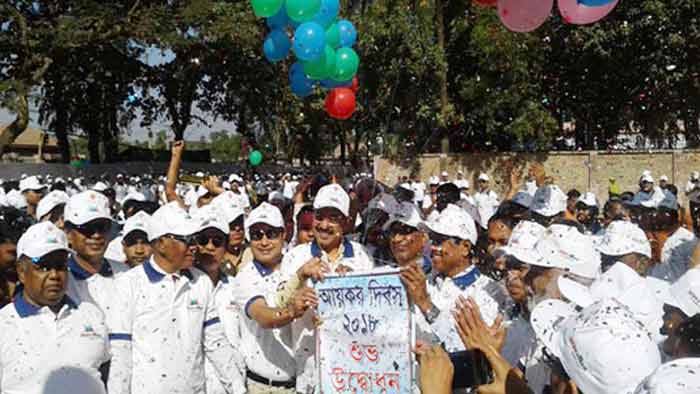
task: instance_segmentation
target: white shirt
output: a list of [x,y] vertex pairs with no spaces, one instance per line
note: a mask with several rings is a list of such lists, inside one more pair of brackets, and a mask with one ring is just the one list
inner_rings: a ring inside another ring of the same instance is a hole
[[680,226],[665,242],[662,251],[660,264],[651,267],[649,274],[650,276],[673,283],[683,275],[688,270],[688,263],[692,257],[693,251],[698,241],[694,233]]
[[98,368],[110,358],[107,331],[102,312],[92,304],[85,302],[77,304],[66,296],[58,313],[54,314],[49,307],[38,307],[28,303],[20,293],[16,296],[15,301],[0,310],[0,392],[4,394],[20,393],[25,394],[93,394],[105,392]]
[[496,211],[499,205],[498,197],[496,193],[489,189],[487,192],[479,192],[475,193],[473,197],[482,222],[483,223],[487,223],[490,218]]
[[268,329],[262,328],[249,314],[249,308],[257,299],[263,299],[270,308],[275,306],[275,294],[285,285],[285,278],[280,270],[272,270],[257,262],[257,260],[245,265],[234,280],[235,293],[234,300],[240,311],[240,322],[241,338],[240,345],[248,370],[258,375],[273,381],[288,381],[294,379],[296,372],[294,354],[291,339],[291,324],[278,328]]
[[299,184],[299,182],[297,181],[288,181],[284,183],[283,194],[285,198],[289,199],[293,199],[294,195]]
[[212,282],[204,273],[194,268],[184,269],[177,273],[168,274],[160,268],[152,256],[150,260],[122,275],[118,279],[119,293],[116,298],[120,299],[118,320],[111,324],[110,337],[113,355],[108,386],[110,394],[131,393],[138,394],[142,393],[155,394],[160,393],[203,394],[205,390],[204,356],[210,359],[218,373],[227,392],[232,393],[245,393],[242,374],[243,360],[227,339],[220,321],[214,299]]
[[[241,338],[240,327],[240,309],[234,302],[234,294],[237,290],[233,282],[233,277],[222,273],[221,277],[214,290],[214,297],[218,315],[223,326],[224,332],[230,344],[236,349],[240,349]],[[208,358],[205,358],[206,394],[223,394],[227,392],[222,384],[214,366]]]
[[106,259],[104,259],[100,272],[91,274],[85,270],[71,257],[68,262],[68,267],[69,273],[66,293],[69,297],[77,302],[90,302],[98,306],[105,315],[106,321],[109,322],[114,310],[117,290],[116,278],[130,269],[126,264]]
[[[284,277],[289,278],[296,273],[298,269],[314,257],[318,257],[328,262],[332,272],[340,265],[346,266],[357,272],[366,272],[374,269],[374,263],[361,244],[345,239],[343,243],[343,253],[336,262],[329,261],[328,255],[314,242],[297,246],[284,256],[281,268]],[[291,327],[297,371],[297,392],[305,393],[312,392],[317,385],[318,379],[315,363],[315,354],[316,344],[315,327],[313,323],[313,314],[308,310],[303,317],[292,322]]]

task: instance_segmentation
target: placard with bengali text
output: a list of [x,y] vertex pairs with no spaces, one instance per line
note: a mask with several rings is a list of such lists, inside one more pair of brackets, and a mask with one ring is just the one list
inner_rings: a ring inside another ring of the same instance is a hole
[[320,394],[346,393],[359,394],[409,394],[412,388],[413,372],[412,336],[413,330],[410,310],[406,292],[397,270],[378,273],[328,277],[314,286],[319,299],[318,315],[322,322],[317,329],[317,365],[320,377]]

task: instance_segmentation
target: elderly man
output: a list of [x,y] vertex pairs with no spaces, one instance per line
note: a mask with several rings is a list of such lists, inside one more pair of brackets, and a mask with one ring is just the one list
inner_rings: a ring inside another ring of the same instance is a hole
[[419,210],[415,205],[408,202],[403,202],[395,212],[390,217],[384,226],[384,230],[388,235],[389,246],[395,262],[398,267],[407,267],[414,264],[421,268],[425,273],[429,273],[432,267],[430,259],[423,255],[425,245],[428,240],[427,234],[418,228],[423,222]]
[[242,374],[243,362],[241,356],[231,345],[224,334],[214,299],[212,282],[203,271],[193,268],[195,248],[191,235],[197,231],[196,223],[175,201],[160,208],[153,215],[149,233],[153,254],[149,260],[119,277],[118,282],[119,315],[116,322],[110,326],[110,337],[113,355],[108,386],[110,393],[205,393],[204,357],[210,360],[224,388],[227,393],[244,393],[245,389]]
[[40,200],[36,210],[37,217],[39,221],[50,221],[63,230],[64,227],[64,212],[65,206],[69,199],[68,195],[64,192],[59,190],[55,190],[50,192]]
[[96,394],[105,392],[98,368],[110,358],[104,315],[92,303],[78,303],[66,295],[67,265],[69,250],[66,238],[62,231],[48,221],[31,226],[20,239],[17,247],[19,258],[18,272],[22,287],[12,303],[0,310],[0,387],[3,393],[26,393],[30,394],[59,393]]

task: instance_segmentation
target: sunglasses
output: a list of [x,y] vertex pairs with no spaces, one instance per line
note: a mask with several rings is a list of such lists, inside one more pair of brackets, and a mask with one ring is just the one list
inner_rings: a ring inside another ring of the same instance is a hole
[[460,243],[462,241],[457,238],[440,234],[435,233],[431,233],[429,238],[432,245],[437,246],[441,246],[446,242],[452,240],[455,244],[456,245]]
[[278,239],[281,235],[284,229],[276,228],[269,228],[265,230],[261,229],[250,230],[250,237],[252,241],[257,241],[261,240],[265,236],[269,240],[274,240]]
[[196,243],[201,247],[205,247],[211,242],[215,248],[219,248],[219,247],[223,246],[226,240],[224,236],[220,235],[211,236],[206,234],[198,234],[195,238]]
[[512,256],[508,256],[505,261],[506,271],[522,271],[528,269],[528,265],[525,263],[517,259]]
[[182,243],[188,246],[194,245],[195,241],[193,236],[183,236],[171,234],[166,234],[165,237]]
[[336,213],[330,214],[326,214],[319,212],[315,212],[314,216],[316,221],[322,221],[327,220],[333,224],[341,224],[344,220],[344,216],[341,214]]
[[90,237],[95,234],[106,234],[111,229],[112,225],[111,221],[107,220],[97,220],[82,225],[78,225],[68,224],[67,226],[70,230],[74,230],[80,233],[86,237]]
[[46,273],[55,270],[60,272],[67,271],[68,268],[67,263],[67,258],[63,257],[52,257],[32,258],[31,260],[37,272]]
[[387,234],[390,238],[398,235],[407,236],[411,235],[419,231],[414,227],[402,224],[394,224],[388,229]]
[[124,244],[128,247],[131,247],[136,245],[140,243],[147,244],[148,244],[147,237],[144,232],[138,231],[133,232],[123,239]]

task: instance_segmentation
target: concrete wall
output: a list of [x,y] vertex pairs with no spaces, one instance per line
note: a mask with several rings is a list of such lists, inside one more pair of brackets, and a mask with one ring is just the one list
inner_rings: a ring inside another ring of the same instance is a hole
[[416,169],[423,181],[427,181],[430,176],[438,175],[443,171],[448,171],[452,180],[460,169],[473,185],[481,170],[492,177],[492,188],[502,196],[508,189],[511,168],[516,165],[526,169],[534,162],[542,163],[546,171],[565,192],[572,188],[582,191],[594,191],[601,202],[607,199],[608,193],[609,178],[615,177],[622,191],[636,191],[638,180],[643,170],[650,169],[656,181],[662,175],[668,175],[669,181],[679,187],[679,198],[683,201],[683,190],[691,172],[700,170],[700,151],[663,151],[626,153],[588,152],[556,152],[531,154],[515,153],[447,155],[433,154],[424,155],[401,163],[394,162],[375,156],[375,175],[381,181],[393,186],[402,175],[410,176],[412,169]]

